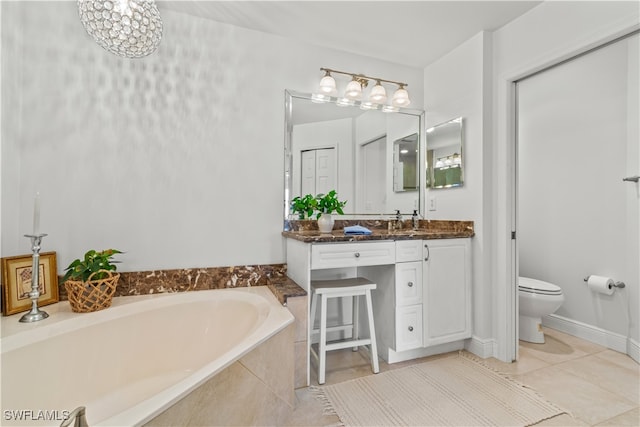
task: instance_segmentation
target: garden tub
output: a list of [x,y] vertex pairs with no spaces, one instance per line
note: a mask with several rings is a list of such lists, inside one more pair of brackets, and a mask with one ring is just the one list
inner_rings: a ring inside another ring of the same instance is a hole
[[48,319],[30,324],[18,323],[20,314],[2,318],[1,359],[1,378],[2,425],[59,425],[75,407],[85,406],[88,425],[132,426],[146,423],[293,322],[292,314],[278,302],[266,286],[115,298],[112,308],[92,313],[80,314],[71,312],[68,301],[42,308],[51,315]]

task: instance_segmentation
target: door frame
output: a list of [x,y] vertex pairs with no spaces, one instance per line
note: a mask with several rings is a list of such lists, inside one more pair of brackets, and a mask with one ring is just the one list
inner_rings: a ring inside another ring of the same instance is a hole
[[[540,58],[534,63],[530,63],[520,69],[515,69],[498,76],[496,81],[497,117],[496,137],[497,145],[493,158],[496,173],[494,174],[496,194],[494,202],[496,207],[495,223],[496,227],[493,269],[495,274],[493,288],[496,306],[493,318],[495,340],[494,357],[506,362],[518,360],[518,312],[519,308],[517,287],[519,250],[517,241],[518,223],[517,198],[517,82],[630,36],[640,32],[640,25],[635,23],[625,28],[608,34],[599,34],[589,40],[579,40],[562,52],[552,52]],[[507,185],[499,185],[500,181]],[[500,100],[504,100],[501,106]]]

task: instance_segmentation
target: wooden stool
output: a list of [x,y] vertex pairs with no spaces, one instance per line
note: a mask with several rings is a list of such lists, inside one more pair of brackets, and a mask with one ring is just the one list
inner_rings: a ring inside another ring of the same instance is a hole
[[[311,281],[312,294],[310,324],[311,333],[320,332],[318,355],[311,347],[312,353],[318,361],[318,384],[325,384],[326,352],[334,350],[352,347],[355,352],[358,346],[370,345],[370,356],[373,373],[378,373],[379,369],[374,322],[371,294],[371,290],[376,289],[376,284],[362,277],[344,279]],[[327,302],[329,298],[341,298],[343,297],[353,297],[352,323],[348,325],[341,325],[338,329],[346,326],[352,329],[352,339],[338,342],[327,343]],[[370,338],[364,339],[359,339],[358,320],[358,296],[365,296],[366,302]],[[316,308],[318,303],[318,297],[320,301],[320,329],[314,329]]]

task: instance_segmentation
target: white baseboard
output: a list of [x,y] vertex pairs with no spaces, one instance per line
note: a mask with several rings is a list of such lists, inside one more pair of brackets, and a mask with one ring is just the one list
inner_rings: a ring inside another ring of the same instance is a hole
[[465,349],[471,353],[483,359],[491,357],[495,357],[494,353],[495,349],[495,339],[484,339],[474,336],[473,335],[470,339],[465,342]]
[[638,362],[640,354],[640,347],[639,343],[623,335],[602,329],[598,327],[557,315],[552,314],[542,319],[542,324],[551,328],[589,341],[628,355]]
[[388,364],[396,363],[439,354],[460,350],[464,348],[464,341],[455,341],[455,342],[436,345],[429,347],[424,347],[403,351],[397,352],[393,349],[389,348],[387,353],[379,354]]
[[640,343],[630,338],[629,338],[627,342],[627,354],[638,363],[640,363]]

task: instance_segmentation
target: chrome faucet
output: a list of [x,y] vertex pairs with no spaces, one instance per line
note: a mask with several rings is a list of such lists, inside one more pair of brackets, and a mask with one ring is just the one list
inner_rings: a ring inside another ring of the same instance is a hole
[[400,210],[396,210],[395,224],[394,228],[400,230],[398,229],[402,229],[403,225],[402,220],[402,214],[401,216]]
[[84,406],[80,406],[72,411],[69,415],[67,419],[63,421],[60,425],[60,427],[71,427],[69,426],[78,427],[89,427],[85,416],[86,412]]

